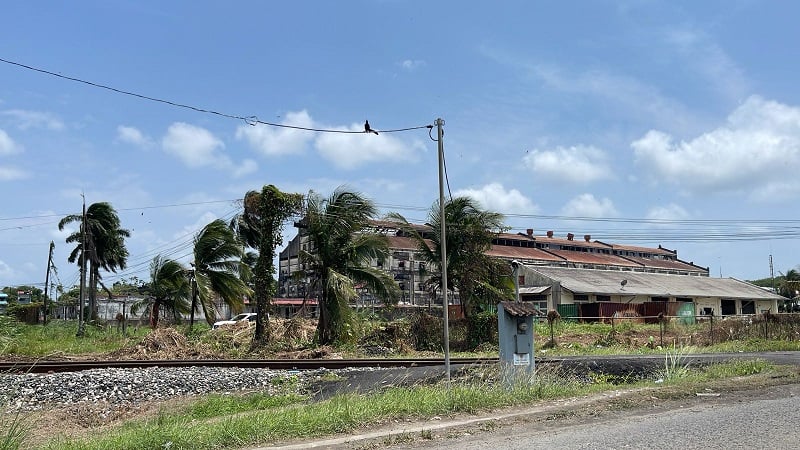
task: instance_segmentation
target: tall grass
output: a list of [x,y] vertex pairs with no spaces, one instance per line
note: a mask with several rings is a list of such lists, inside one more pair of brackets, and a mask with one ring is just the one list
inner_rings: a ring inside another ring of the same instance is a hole
[[11,320],[6,326],[13,334],[14,338],[3,345],[0,337],[0,355],[12,355],[38,357],[56,354],[78,355],[112,351],[123,347],[131,342],[139,339],[148,333],[149,329],[128,327],[128,333],[124,335],[114,327],[87,325],[84,337],[76,337],[77,326],[76,322],[68,321],[53,321],[45,325],[26,325]]

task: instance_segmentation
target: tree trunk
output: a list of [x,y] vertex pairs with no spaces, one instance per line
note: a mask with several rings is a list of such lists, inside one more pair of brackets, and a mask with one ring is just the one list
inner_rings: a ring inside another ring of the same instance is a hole
[[327,345],[331,344],[333,340],[332,329],[332,315],[330,310],[332,306],[325,288],[327,280],[322,280],[322,284],[323,288],[320,293],[318,308],[320,317],[319,318],[317,330],[319,345]]
[[150,324],[152,329],[156,329],[158,325],[159,318],[160,312],[160,301],[157,300],[153,302],[150,319]]

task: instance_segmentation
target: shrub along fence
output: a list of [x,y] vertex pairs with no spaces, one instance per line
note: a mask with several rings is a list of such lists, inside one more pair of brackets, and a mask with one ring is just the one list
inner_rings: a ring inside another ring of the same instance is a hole
[[[671,315],[660,313],[653,315],[640,315],[623,311],[611,315],[589,317],[563,316],[554,322],[554,340],[559,344],[568,345],[574,342],[603,346],[619,345],[634,348],[644,346],[704,346],[732,341],[757,340],[775,340],[800,342],[800,314],[792,313],[718,316],[685,314]],[[468,319],[450,320],[450,349],[456,351],[468,351],[479,349],[484,345],[497,345],[497,313],[485,312]],[[419,350],[442,351],[442,317],[428,314],[418,314],[410,317],[410,338],[415,349]],[[549,340],[550,329],[544,316],[537,319],[537,340],[542,344]]]

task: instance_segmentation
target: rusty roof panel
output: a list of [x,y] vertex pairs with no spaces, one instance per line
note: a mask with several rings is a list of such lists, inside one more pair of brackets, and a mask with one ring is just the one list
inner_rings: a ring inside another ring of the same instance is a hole
[[552,253],[568,261],[573,263],[622,266],[631,267],[641,267],[642,265],[624,258],[618,256],[612,255],[564,250],[548,250],[548,252]]
[[497,245],[494,245],[485,253],[489,256],[509,259],[532,260],[537,260],[563,262],[565,259],[542,250],[534,248],[505,246]]

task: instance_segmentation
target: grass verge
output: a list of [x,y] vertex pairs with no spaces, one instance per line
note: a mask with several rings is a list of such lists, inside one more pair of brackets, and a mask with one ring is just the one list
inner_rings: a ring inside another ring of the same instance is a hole
[[[561,374],[540,372],[536,376],[520,375],[505,377],[493,367],[468,372],[448,387],[441,385],[423,385],[404,388],[392,388],[366,395],[340,395],[319,403],[309,403],[301,396],[269,397],[259,393],[240,397],[212,396],[196,402],[175,413],[162,412],[154,418],[126,423],[116,428],[82,440],[57,439],[48,443],[44,448],[73,449],[143,449],[162,448],[179,449],[238,448],[348,433],[398,420],[410,420],[459,414],[474,414],[504,407],[525,405],[544,400],[579,396],[616,389],[620,387],[602,381],[590,383]],[[657,390],[691,391],[715,380],[776,371],[775,367],[763,361],[739,361],[684,371],[657,386],[652,380],[641,381],[638,386],[647,386]]]

